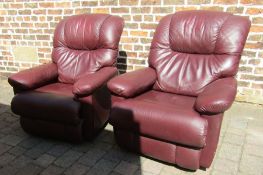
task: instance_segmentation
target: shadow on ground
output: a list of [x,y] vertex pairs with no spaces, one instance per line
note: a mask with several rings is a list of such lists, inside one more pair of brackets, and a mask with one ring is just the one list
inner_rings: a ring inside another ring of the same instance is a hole
[[33,174],[70,174],[74,175],[83,174],[141,174],[140,167],[140,158],[138,155],[130,153],[118,147],[115,143],[112,127],[108,125],[105,130],[101,132],[97,138],[90,142],[85,142],[81,144],[72,144],[60,141],[37,137],[25,133],[20,126],[19,120],[19,116],[12,113],[9,105],[0,104],[0,174],[6,175],[17,174],[24,174],[28,175]]

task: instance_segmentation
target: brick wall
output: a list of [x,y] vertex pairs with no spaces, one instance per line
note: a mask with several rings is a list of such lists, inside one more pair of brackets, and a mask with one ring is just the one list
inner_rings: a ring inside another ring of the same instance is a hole
[[225,11],[244,16],[248,16],[252,22],[252,25],[242,58],[239,71],[237,78],[239,83],[237,101],[242,101],[263,104],[263,5],[263,0],[100,0],[78,1],[39,1],[5,0],[0,5],[0,72],[1,76],[6,76],[17,71],[43,63],[49,62],[51,54],[53,32],[57,23],[63,18],[74,14],[91,13],[108,13],[121,16],[125,19],[125,28],[122,35],[120,45],[120,52],[118,60],[118,67],[121,72],[129,71],[141,68],[147,65],[147,58],[149,51],[150,43],[156,26],[159,20],[167,14],[182,10],[199,9]]

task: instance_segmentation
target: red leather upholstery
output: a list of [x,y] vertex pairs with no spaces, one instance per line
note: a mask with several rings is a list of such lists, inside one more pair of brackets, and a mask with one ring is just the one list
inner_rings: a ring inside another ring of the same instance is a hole
[[180,166],[182,167],[186,167],[190,169],[198,169],[200,166],[199,160],[201,156],[201,151],[198,149],[193,148],[189,147],[185,147],[171,143],[162,141],[141,135],[138,135],[132,132],[128,132],[127,130],[119,130],[115,128],[115,137],[119,145],[127,148],[130,150],[135,151],[154,158],[159,159],[166,162],[174,164],[175,163]]
[[116,62],[116,58],[118,54],[118,45],[122,31],[123,25],[123,21],[119,17],[115,16],[108,15],[102,14],[85,14],[83,15],[73,16],[61,21],[58,25],[55,31],[54,40],[54,48],[52,54],[52,60],[56,63],[58,67],[59,79],[60,82],[69,83],[74,83],[81,75],[93,73],[99,70],[100,68],[114,65]]
[[11,86],[15,87],[16,89],[21,91],[24,90],[28,90],[40,87],[49,83],[52,81],[57,79],[58,73],[56,64],[52,63],[48,63],[50,64],[40,65],[40,66],[25,70],[22,71],[18,73],[11,75],[8,80]]
[[156,70],[158,79],[155,84],[154,89],[160,90],[173,93],[196,96],[201,92],[206,85],[218,79],[235,75],[237,71],[241,53],[243,49],[250,26],[250,22],[247,18],[233,15],[229,13],[200,11],[183,11],[164,17],[161,21],[157,28],[153,39],[149,56],[149,65]]
[[[110,81],[109,80],[108,86],[111,90],[114,93],[121,96],[126,97],[132,97],[141,93],[147,90],[149,90],[156,80],[156,74],[154,70],[150,68],[144,68],[146,69],[142,69],[135,71],[128,73],[130,74],[121,75]],[[137,78],[140,77],[140,79]]]
[[74,97],[74,94],[72,93],[73,89],[73,85],[72,84],[56,83],[51,83],[53,84],[49,84],[41,87],[34,90],[35,91],[43,93],[51,93],[56,95],[67,96]]
[[11,106],[13,112],[21,116],[21,125],[25,131],[38,135],[62,139],[70,141],[78,142],[84,139],[91,139],[104,127],[108,120],[111,104],[111,95],[105,86],[108,80],[117,74],[117,70],[115,66],[118,52],[118,45],[123,28],[123,22],[122,18],[105,14],[87,14],[83,15],[78,15],[69,17],[61,21],[56,28],[54,36],[54,48],[52,54],[53,63],[44,65],[17,73],[9,77],[9,82],[13,87],[16,94],[12,101]]
[[97,88],[102,86],[103,85],[109,80],[113,77],[117,75],[117,68],[115,67],[106,67],[101,69],[95,73],[82,76],[74,85],[73,89],[73,93],[78,96],[82,96],[89,95],[94,92]]
[[[44,92],[26,92],[22,93],[18,94],[20,95],[16,95],[12,101],[11,107],[13,112],[22,116],[29,118],[42,120],[49,121],[64,123],[69,124],[76,124],[80,122],[79,112],[80,110],[80,104],[71,97],[69,96],[55,94],[54,92],[42,93]],[[31,110],[24,110],[26,109],[33,109]],[[41,98],[41,104],[39,101]]]
[[196,100],[195,105],[195,109],[199,112],[203,114],[211,114],[222,113],[228,109],[232,104],[235,98],[236,93],[237,89],[237,83],[235,78],[231,77],[227,78],[225,78],[217,80],[208,85],[204,88],[203,92],[199,94]]
[[124,74],[109,81],[108,86],[112,93],[119,98],[114,102],[110,117],[110,123],[114,126],[114,130],[117,142],[122,146],[163,161],[176,164],[184,168],[195,170],[201,167],[208,167],[211,165],[217,146],[223,114],[231,105],[235,99],[237,85],[234,76],[237,71],[240,58],[250,26],[250,21],[245,17],[235,16],[229,13],[206,11],[181,11],[167,16],[162,19],[156,29],[151,46],[149,57],[149,68]]
[[[138,132],[143,135],[156,139],[161,138],[166,141],[201,148],[205,145],[205,141],[207,132],[207,121],[200,116],[193,108],[193,103],[195,98],[191,97],[185,98],[179,95],[174,94],[168,95],[167,93],[155,91],[150,91],[133,99],[129,99],[121,102],[116,102],[113,106],[111,113],[111,124],[119,129],[129,130],[131,132]],[[133,122],[140,124],[138,128],[133,126]],[[122,120],[123,116],[126,116],[125,120]],[[184,133],[188,133],[187,135]]]

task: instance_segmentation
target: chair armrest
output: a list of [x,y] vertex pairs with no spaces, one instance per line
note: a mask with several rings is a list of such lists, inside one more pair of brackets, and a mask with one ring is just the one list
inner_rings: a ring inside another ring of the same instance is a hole
[[235,98],[237,90],[237,82],[235,78],[231,77],[229,78],[225,78],[217,80],[213,82],[206,87],[205,88],[202,93],[199,94],[196,100],[195,105],[195,110],[196,110],[202,114],[209,114],[222,113],[228,109],[229,108],[230,108]]
[[117,95],[128,98],[131,97],[135,96],[145,91],[151,87],[155,82],[157,78],[155,70],[151,68],[146,68],[138,70],[132,72],[126,73],[116,77],[109,81],[107,85],[111,92]]
[[94,73],[83,76],[74,83],[73,89],[73,93],[77,96],[86,96],[91,94],[98,88],[107,83],[110,79],[116,75],[117,75],[118,72],[116,67],[105,67]]
[[24,90],[29,90],[37,88],[47,84],[58,77],[58,72],[57,65],[53,63],[49,63],[47,64],[46,64],[35,67],[25,70],[21,71],[10,76],[8,79],[9,84],[15,89]]

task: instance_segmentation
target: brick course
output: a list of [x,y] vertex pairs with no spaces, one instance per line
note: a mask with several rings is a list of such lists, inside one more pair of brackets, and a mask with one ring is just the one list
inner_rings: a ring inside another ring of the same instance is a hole
[[[61,19],[75,14],[90,13],[108,13],[121,16],[125,19],[125,27],[122,36],[119,48],[120,52],[118,60],[118,67],[121,72],[130,71],[147,66],[147,61],[151,40],[156,26],[161,18],[166,15],[177,11],[199,9],[210,10],[225,11],[244,16],[249,16],[252,24],[248,39],[244,50],[240,64],[240,69],[237,78],[239,82],[238,93],[236,100],[241,101],[263,104],[263,8],[263,1],[259,0],[95,0],[83,1],[79,0],[69,1],[66,0],[62,1],[56,0],[43,1],[3,0],[0,4],[0,76],[7,76],[12,73],[50,61],[53,33],[56,25]],[[16,61],[13,51],[14,47],[23,47],[32,47],[36,48],[38,58],[33,62]]]

